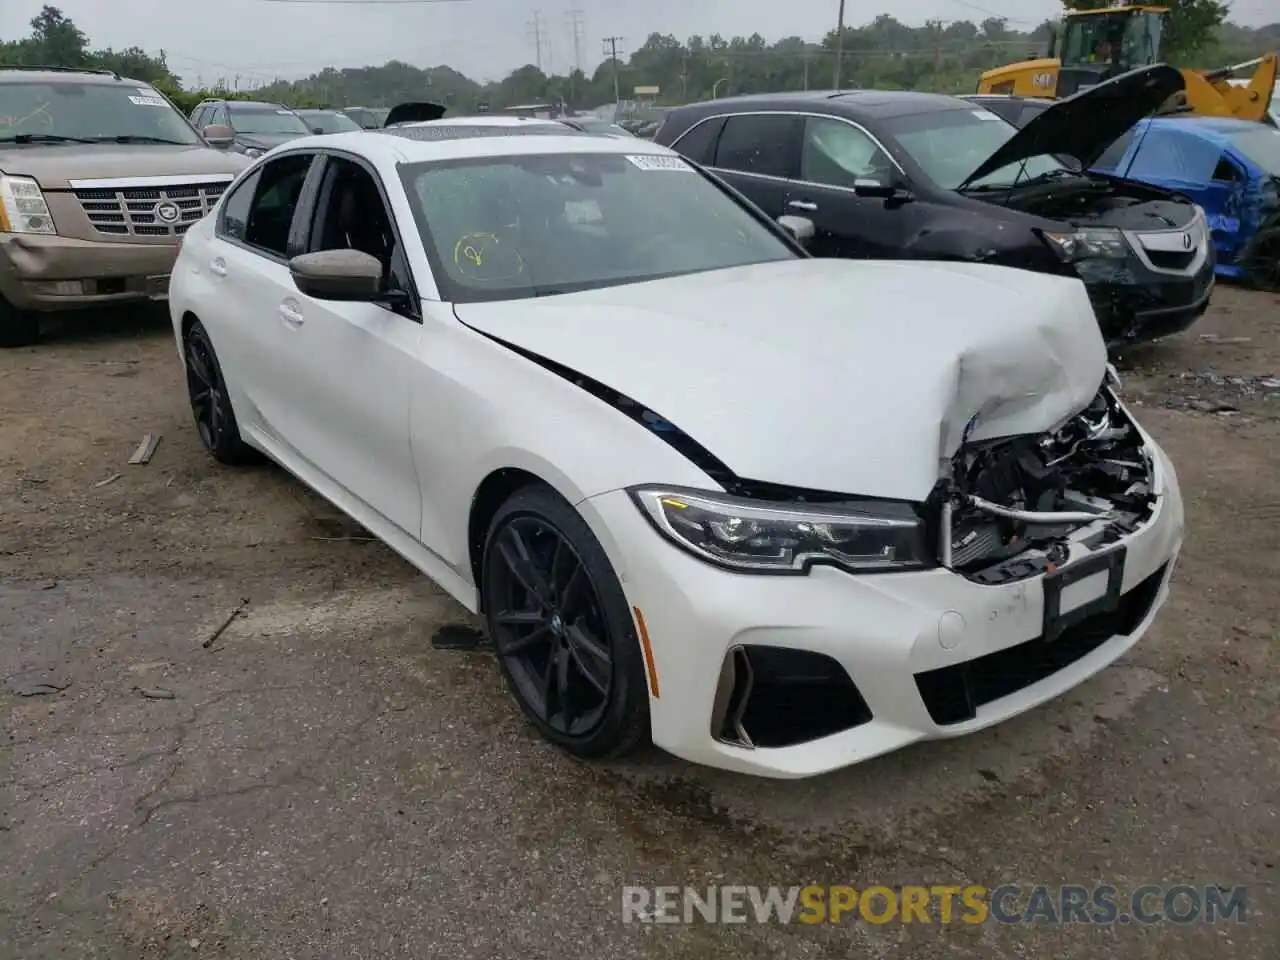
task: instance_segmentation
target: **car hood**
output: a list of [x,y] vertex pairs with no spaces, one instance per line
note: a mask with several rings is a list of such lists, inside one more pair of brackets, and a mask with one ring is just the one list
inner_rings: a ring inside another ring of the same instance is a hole
[[1093,166],[1111,144],[1141,119],[1153,113],[1172,95],[1184,89],[1185,81],[1180,71],[1166,64],[1157,64],[1133,70],[1056,102],[1025,125],[970,174],[962,184],[961,188],[1009,164],[1046,154],[1070,157],[1078,161],[1082,170]]
[[920,501],[927,498],[961,441],[1049,431],[1087,406],[1105,377],[1106,351],[1083,285],[1075,279],[978,264],[804,259],[764,264],[537,299],[455,305],[460,322],[486,335],[585,375],[627,396],[678,427],[742,478],[815,490]]
[[0,172],[33,178],[46,190],[65,190],[71,188],[70,181],[157,176],[179,176],[227,178],[239,173],[247,163],[244,158],[202,145],[179,146],[157,145],[113,145],[41,144],[0,149]]
[[447,110],[446,106],[430,102],[405,102],[397,105],[390,110],[384,122],[384,127],[388,127],[394,124],[409,122],[428,122],[442,118]]
[[307,132],[276,134],[252,133],[237,133],[235,138],[237,143],[243,146],[267,150],[279,145],[301,137],[311,135]]

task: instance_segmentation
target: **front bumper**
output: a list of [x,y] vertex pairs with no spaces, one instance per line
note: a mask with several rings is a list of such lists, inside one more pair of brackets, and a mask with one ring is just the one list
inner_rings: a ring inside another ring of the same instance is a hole
[[1080,264],[1079,270],[1094,307],[1101,331],[1109,347],[1148,341],[1175,334],[1188,328],[1207,310],[1215,283],[1216,260],[1211,251],[1194,273],[1182,275],[1152,270],[1136,257],[1120,261],[1100,261]]
[[167,294],[168,280],[179,249],[178,243],[134,243],[90,241],[58,236],[14,234],[0,234],[0,296],[19,309],[54,311],[101,306],[120,302],[164,298]]
[[[1124,633],[1113,633],[1087,620],[1047,645],[1042,638],[1044,595],[1041,576],[1001,586],[981,586],[947,570],[854,576],[829,567],[816,567],[806,576],[765,576],[728,573],[686,554],[656,534],[624,491],[612,491],[578,505],[610,556],[631,604],[641,612],[654,657],[650,704],[653,740],[658,746],[689,761],[776,779],[812,776],[854,764],[922,740],[954,737],[983,729],[1058,696],[1115,661],[1144,634],[1167,595],[1168,584],[1183,535],[1183,508],[1174,470],[1162,452],[1155,451],[1160,499],[1148,524],[1115,545],[1126,547],[1120,601]],[[737,649],[782,648],[835,661],[856,687],[857,708],[848,712],[852,725],[833,733],[783,746],[741,746],[713,734],[724,709],[723,676]],[[983,692],[968,719],[948,723],[933,698],[939,677],[955,681],[963,673]],[[1053,663],[1054,669],[1031,671],[1032,682],[1012,689],[988,682],[992,670],[1009,673],[1017,662]]]

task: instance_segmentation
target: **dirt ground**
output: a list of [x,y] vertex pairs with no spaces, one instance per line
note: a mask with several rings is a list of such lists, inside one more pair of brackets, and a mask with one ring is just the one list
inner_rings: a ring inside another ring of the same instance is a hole
[[[779,784],[698,769],[656,753],[623,763],[586,767],[542,744],[518,715],[488,654],[433,645],[441,624],[468,622],[456,604],[276,468],[220,469],[199,449],[163,315],[88,316],[57,324],[41,346],[0,353],[0,958],[154,958],[208,955],[236,958],[550,957],[663,958],[1258,958],[1280,957],[1280,423],[1280,335],[1280,297],[1221,287],[1210,313],[1187,334],[1123,357],[1124,392],[1176,462],[1187,502],[1188,538],[1170,601],[1153,630],[1129,657],[1065,698],[979,736],[916,748],[818,780]],[[1145,883],[1249,886],[1246,924],[1067,925],[623,925],[621,886],[625,884],[1111,884],[1127,892]],[[145,432],[163,436],[149,465],[126,465]],[[204,643],[244,600],[243,611],[211,646]]]

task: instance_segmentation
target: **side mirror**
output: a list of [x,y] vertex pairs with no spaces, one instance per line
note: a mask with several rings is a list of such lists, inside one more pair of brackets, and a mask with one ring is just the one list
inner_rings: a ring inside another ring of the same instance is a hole
[[222,124],[214,124],[203,127],[202,136],[212,147],[225,148],[234,143],[235,133],[230,127]]
[[303,294],[321,300],[356,302],[372,302],[379,297],[382,285],[382,265],[376,258],[366,253],[352,249],[322,251],[296,256],[289,261],[289,269],[295,285]]
[[855,179],[853,188],[856,195],[863,198],[875,198],[905,202],[912,200],[914,196],[899,182],[865,179]]
[[777,218],[777,223],[791,235],[800,245],[807,245],[813,238],[816,232],[815,223],[807,218],[788,215],[784,215]]
[[314,126],[310,129],[313,134],[321,135],[325,133],[324,129],[320,126]]

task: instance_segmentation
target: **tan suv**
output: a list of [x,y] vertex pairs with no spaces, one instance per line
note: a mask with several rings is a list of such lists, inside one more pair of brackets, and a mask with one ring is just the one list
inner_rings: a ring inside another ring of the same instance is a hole
[[213,207],[222,192],[249,160],[211,147],[168,100],[149,85],[106,71],[4,67],[0,67],[0,346],[20,346],[38,339],[40,315],[47,312],[164,298],[182,234]]

